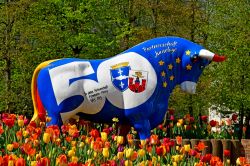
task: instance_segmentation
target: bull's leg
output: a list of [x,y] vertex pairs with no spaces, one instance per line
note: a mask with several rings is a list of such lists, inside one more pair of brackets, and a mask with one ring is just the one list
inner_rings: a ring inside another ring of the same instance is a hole
[[138,121],[134,122],[134,126],[138,133],[141,140],[144,140],[150,137],[150,134],[151,128],[149,120],[140,120],[142,121]]
[[152,129],[156,128],[159,124],[163,123],[167,108],[167,104],[163,102],[162,103],[164,104],[158,104],[155,112],[157,112],[157,116],[153,116],[149,119],[150,121],[151,129]]
[[54,112],[50,111],[47,111],[48,115],[49,118],[50,116],[51,120],[45,125],[49,126],[54,125],[59,125],[57,126],[61,127],[63,123],[59,113]]

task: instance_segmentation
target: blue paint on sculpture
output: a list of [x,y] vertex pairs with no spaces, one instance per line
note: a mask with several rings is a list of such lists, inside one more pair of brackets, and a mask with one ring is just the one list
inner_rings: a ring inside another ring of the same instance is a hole
[[138,132],[141,140],[150,137],[150,130],[154,128],[162,122],[168,107],[168,99],[172,91],[176,85],[180,84],[182,89],[190,93],[194,93],[196,84],[201,74],[204,67],[208,65],[211,61],[223,61],[225,57],[216,55],[197,44],[182,38],[176,37],[162,37],[146,41],[133,47],[118,55],[113,57],[101,60],[86,60],[71,58],[55,60],[39,67],[34,74],[33,93],[33,98],[35,110],[34,121],[39,115],[44,115],[43,111],[46,110],[48,116],[53,119],[47,125],[61,125],[70,118],[77,115],[89,120],[96,122],[112,122],[112,118],[117,117],[120,123],[128,123],[133,126]]

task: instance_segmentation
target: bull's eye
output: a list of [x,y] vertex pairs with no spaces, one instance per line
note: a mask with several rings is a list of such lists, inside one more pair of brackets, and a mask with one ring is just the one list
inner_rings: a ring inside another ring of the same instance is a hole
[[200,69],[202,70],[206,67],[204,65],[200,65]]
[[194,54],[191,58],[191,62],[193,63],[197,62],[199,58],[198,55],[199,54]]

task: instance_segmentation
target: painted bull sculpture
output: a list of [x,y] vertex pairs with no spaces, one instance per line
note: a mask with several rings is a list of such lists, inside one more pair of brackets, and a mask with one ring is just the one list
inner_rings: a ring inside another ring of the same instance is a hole
[[197,82],[204,68],[212,61],[219,62],[225,60],[225,56],[219,56],[205,49],[201,46],[185,39],[177,37],[161,37],[146,41],[131,48],[118,55],[110,58],[98,60],[87,60],[72,58],[61,59],[49,61],[40,64],[35,70],[32,81],[32,96],[34,107],[34,115],[32,120],[44,120],[46,113],[52,120],[46,125],[61,125],[70,118],[77,115],[89,121],[104,123],[111,122],[114,117],[118,118],[120,123],[132,125],[138,132],[141,140],[145,139],[150,136],[150,130],[154,128],[162,122],[168,106],[168,101],[170,94],[176,85],[180,84],[182,90],[190,93],[194,93]]

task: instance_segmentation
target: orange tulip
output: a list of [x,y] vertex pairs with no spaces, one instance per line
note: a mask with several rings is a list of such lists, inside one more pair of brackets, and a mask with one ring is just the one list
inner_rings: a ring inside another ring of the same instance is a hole
[[203,142],[199,142],[197,146],[196,144],[196,148],[199,152],[200,151],[204,150],[207,146],[205,146],[205,144]]
[[56,165],[65,166],[66,166],[68,161],[67,160],[67,156],[64,154],[59,155],[56,159]]
[[180,136],[176,136],[176,143],[179,145],[183,144],[182,143],[182,137]]

